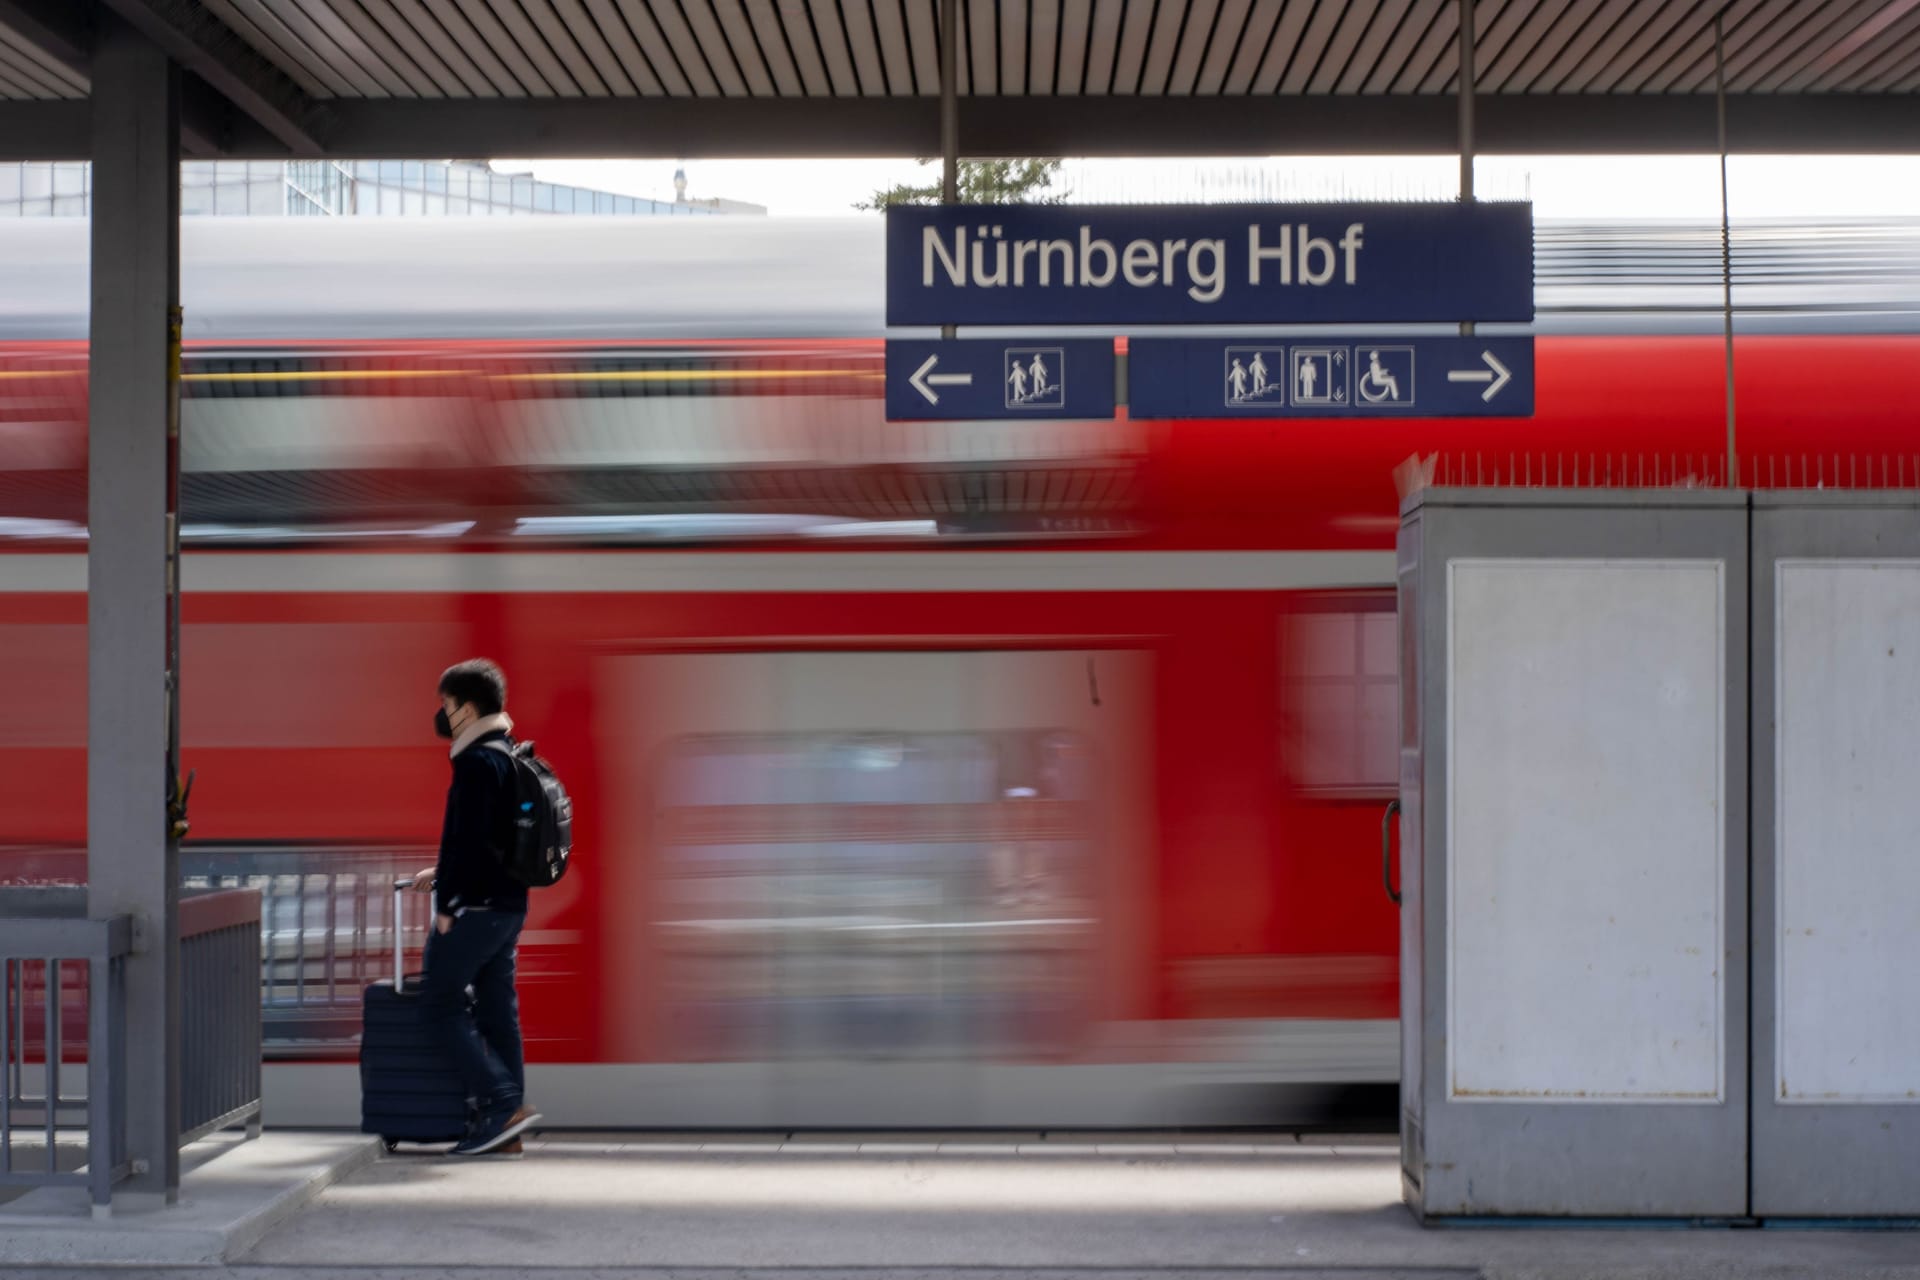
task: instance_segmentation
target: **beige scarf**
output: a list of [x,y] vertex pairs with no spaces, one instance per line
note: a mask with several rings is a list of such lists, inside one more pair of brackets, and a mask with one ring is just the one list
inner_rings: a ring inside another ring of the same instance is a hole
[[505,713],[478,717],[461,730],[452,743],[450,757],[457,757],[481,737],[495,731],[511,732],[514,723]]

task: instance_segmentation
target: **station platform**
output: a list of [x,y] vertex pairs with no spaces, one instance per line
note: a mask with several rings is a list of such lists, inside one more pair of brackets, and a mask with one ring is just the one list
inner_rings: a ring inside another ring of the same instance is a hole
[[[1657,1280],[1735,1276],[1920,1278],[1920,1233],[1894,1230],[1546,1227],[1421,1229],[1399,1201],[1398,1153],[1392,1137],[1140,1134],[703,1135],[551,1133],[529,1140],[524,1158],[453,1160],[430,1151],[369,1156],[368,1141],[342,1134],[274,1132],[198,1165],[183,1182],[184,1214],[207,1195],[199,1185],[228,1163],[219,1191],[230,1212],[248,1182],[257,1200],[281,1206],[212,1254],[140,1253],[139,1232],[159,1240],[160,1216],[115,1217],[114,1275],[308,1280],[530,1275],[585,1277],[961,1277],[1170,1277],[1193,1280],[1260,1275],[1357,1280],[1391,1277],[1485,1277],[1489,1280]],[[0,1271],[47,1280],[93,1273],[83,1252],[9,1260],[0,1247]],[[315,1171],[320,1157],[341,1161],[333,1175]],[[305,1188],[296,1205],[287,1201],[289,1180]]]

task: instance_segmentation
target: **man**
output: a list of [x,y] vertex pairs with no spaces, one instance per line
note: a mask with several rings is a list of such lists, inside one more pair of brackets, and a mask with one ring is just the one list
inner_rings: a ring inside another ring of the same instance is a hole
[[504,871],[499,856],[511,834],[512,763],[505,752],[491,744],[511,745],[511,720],[505,715],[506,681],[498,666],[482,658],[449,667],[439,681],[435,733],[451,742],[452,775],[436,867],[418,873],[415,889],[435,891],[435,916],[425,955],[425,974],[420,996],[423,1021],[445,1042],[460,1071],[476,1115],[468,1135],[452,1149],[452,1155],[520,1154],[520,1135],[541,1118],[524,1101],[524,1063],[515,987],[515,952],[527,908],[527,889]]

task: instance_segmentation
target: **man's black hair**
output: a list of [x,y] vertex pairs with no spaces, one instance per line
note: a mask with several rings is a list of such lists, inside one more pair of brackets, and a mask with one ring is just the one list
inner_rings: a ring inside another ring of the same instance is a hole
[[455,665],[447,669],[440,678],[438,691],[441,696],[454,698],[457,703],[471,703],[481,715],[494,715],[503,711],[506,703],[506,678],[498,665],[487,659],[476,658]]

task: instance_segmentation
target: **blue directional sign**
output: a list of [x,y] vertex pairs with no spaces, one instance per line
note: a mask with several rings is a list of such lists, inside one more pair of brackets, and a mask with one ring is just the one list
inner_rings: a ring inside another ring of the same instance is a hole
[[889,420],[1094,419],[1114,417],[1116,401],[1116,359],[1112,339],[1086,340],[1011,339],[1007,340],[887,341],[885,364],[886,415]]
[[1532,337],[1369,337],[1332,333],[1306,337],[1206,339],[1137,339],[1130,342],[1128,360],[1129,417],[1141,419],[1212,417],[1444,417],[1531,416],[1534,411],[1534,346]]
[[1428,203],[1158,206],[893,206],[887,212],[887,325],[1290,325],[1532,320],[1533,316],[1532,216],[1530,203]]

